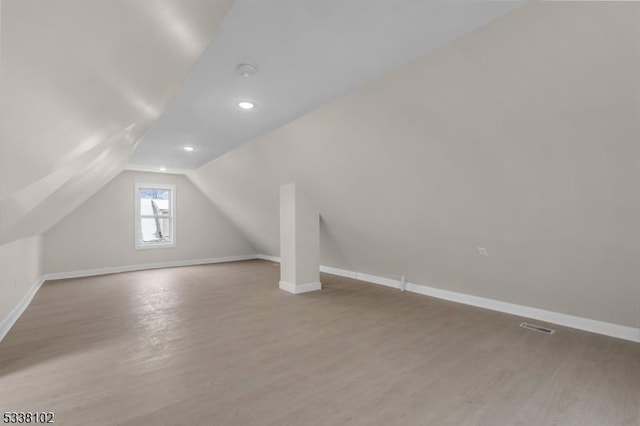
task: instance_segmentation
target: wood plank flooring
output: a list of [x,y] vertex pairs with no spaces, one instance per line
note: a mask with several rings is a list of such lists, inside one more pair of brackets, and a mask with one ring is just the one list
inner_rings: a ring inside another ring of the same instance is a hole
[[323,291],[294,296],[278,289],[279,268],[269,261],[240,262],[127,273],[46,283],[0,346],[0,411],[54,411],[57,425],[335,425],[640,425],[640,344],[554,326],[559,332],[550,336],[517,327],[522,318],[466,306],[339,277],[322,274]]

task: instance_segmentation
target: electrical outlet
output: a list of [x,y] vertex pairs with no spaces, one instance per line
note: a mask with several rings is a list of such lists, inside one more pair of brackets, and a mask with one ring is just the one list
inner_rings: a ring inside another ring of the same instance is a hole
[[485,247],[477,247],[478,254],[482,256],[488,257],[489,256],[488,251]]

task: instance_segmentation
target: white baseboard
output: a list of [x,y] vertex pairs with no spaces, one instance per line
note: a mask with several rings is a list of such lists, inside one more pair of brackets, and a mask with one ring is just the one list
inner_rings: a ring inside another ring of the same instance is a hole
[[[455,302],[519,316],[604,335],[640,343],[640,328],[632,327],[555,312],[527,306],[450,291],[415,283],[406,282],[406,291]],[[321,265],[319,271],[331,274],[400,289],[400,281],[374,275]],[[279,258],[273,256],[260,255],[256,258],[280,262]]]
[[101,268],[64,272],[50,273],[44,274],[44,281],[62,279],[86,277],[100,275],[163,268],[209,264],[227,262],[257,259],[257,255],[242,255],[214,258],[160,262]]
[[321,290],[322,287],[320,282],[314,282],[302,284],[298,284],[298,285],[283,281],[279,281],[279,288],[293,294],[298,294]]
[[18,304],[0,324],[0,340],[1,342],[11,328],[26,309],[37,292],[44,282],[51,280],[86,277],[109,274],[171,267],[188,266],[228,262],[257,259],[259,257],[253,255],[243,255],[215,258],[173,261],[131,265],[64,272],[52,273],[45,274],[37,280]]
[[280,257],[273,256],[261,254],[256,254],[254,258],[264,260],[280,263],[281,261]]
[[[405,285],[407,291],[451,301],[542,321],[632,341],[640,343],[640,328],[632,327],[565,314],[486,298],[441,289],[409,282]],[[215,258],[164,262],[153,263],[45,274],[35,282],[19,303],[0,324],[0,342],[4,338],[10,329],[27,307],[42,284],[48,280],[84,277],[107,274],[162,268],[197,265],[236,261],[258,259],[280,262],[280,257],[258,254],[256,255],[244,255]],[[331,274],[400,289],[400,282],[393,279],[321,265],[320,271]],[[280,289],[297,294],[321,289],[321,282],[311,283],[296,286],[292,284],[280,281]]]
[[356,279],[358,274],[355,272],[343,269],[332,267],[321,265],[320,267],[320,271],[322,272],[349,278]]
[[41,276],[29,289],[20,301],[2,322],[0,322],[0,343],[26,309],[37,292],[45,281]]
[[406,290],[412,292],[455,302],[533,319],[577,329],[628,340],[640,343],[640,328],[637,328],[560,313],[481,297],[444,290],[414,283],[407,283]]

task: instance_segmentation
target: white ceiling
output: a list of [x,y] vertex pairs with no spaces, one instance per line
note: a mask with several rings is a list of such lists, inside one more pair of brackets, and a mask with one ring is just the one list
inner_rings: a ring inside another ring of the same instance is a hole
[[[521,5],[521,1],[325,0],[236,0],[207,48],[179,92],[144,137],[130,161],[130,168],[157,170],[160,166],[172,169],[191,169],[196,168],[267,131],[276,128],[365,83],[392,69],[415,59]],[[235,72],[235,66],[247,62],[256,64],[260,70],[254,77],[244,78]],[[253,111],[242,111],[237,106],[238,100],[252,100],[258,105]],[[183,145],[193,145],[196,149],[191,154],[182,150]]]

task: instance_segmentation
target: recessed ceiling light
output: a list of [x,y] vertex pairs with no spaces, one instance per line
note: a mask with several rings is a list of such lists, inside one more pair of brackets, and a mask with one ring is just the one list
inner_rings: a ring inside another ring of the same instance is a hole
[[242,63],[244,64],[239,64],[236,68],[236,70],[241,76],[246,78],[249,77],[253,76],[257,72],[257,68],[254,64]]
[[255,105],[253,102],[245,101],[240,101],[239,103],[238,101],[238,106],[243,109],[248,110],[252,109],[256,106]]
[[188,152],[192,152],[194,151],[194,147],[190,146],[184,146],[183,149]]
[[160,166],[159,171],[164,171],[162,172],[167,171],[167,168],[165,167],[161,167]]

